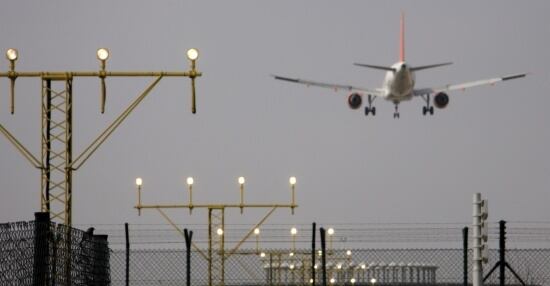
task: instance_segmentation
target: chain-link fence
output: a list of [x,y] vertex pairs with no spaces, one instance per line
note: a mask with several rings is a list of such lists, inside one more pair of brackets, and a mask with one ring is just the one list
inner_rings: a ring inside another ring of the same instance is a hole
[[[336,249],[326,253],[326,263],[327,281],[334,285],[350,285],[352,280],[357,284],[371,284],[373,277],[377,284],[462,284],[464,271],[463,264],[463,249]],[[242,250],[226,257],[224,265],[224,275],[223,280],[225,285],[309,285],[312,275],[312,263],[311,250],[295,250],[291,256],[291,249],[265,249],[258,253],[254,250]],[[130,278],[130,285],[183,285],[186,280],[185,273],[186,265],[184,249],[146,249],[131,251]],[[506,253],[508,262],[527,285],[550,285],[550,249],[509,249]],[[191,258],[191,285],[208,285],[208,261],[199,251],[193,251]],[[111,254],[112,285],[124,285],[125,273],[125,250],[115,250]],[[499,258],[497,249],[490,250],[490,263],[484,266],[485,275]],[[321,257],[317,254],[314,265],[316,270],[315,279],[321,282]],[[508,270],[506,274],[506,284],[511,285],[520,284]],[[487,278],[487,284],[498,284],[498,272]],[[469,263],[468,280],[471,284],[471,263]],[[468,253],[468,262],[473,258],[471,249]],[[213,281],[221,281],[220,277],[214,277]]]
[[85,231],[49,222],[48,213],[37,213],[37,221],[6,223],[0,224],[0,285],[100,285],[110,285],[109,258],[109,252],[107,236],[103,235],[93,235],[93,230]]
[[[464,269],[464,256],[462,228],[455,225],[400,225],[348,226],[337,225],[327,244],[326,257],[326,278],[329,285],[435,285],[463,285],[465,273],[470,285],[472,281],[472,249],[466,251],[467,270]],[[321,285],[322,271],[319,241],[312,261],[311,238],[311,229],[307,225],[297,226],[300,230],[295,238],[288,234],[292,225],[274,225],[264,226],[261,231],[261,238],[252,236],[241,242],[241,238],[250,230],[239,225],[226,225],[225,238],[226,249],[211,249],[213,264],[209,265],[208,233],[202,229],[197,225],[197,235],[191,253],[191,285],[309,285],[314,277],[317,285]],[[186,285],[186,254],[183,237],[169,226],[157,225],[136,225],[130,233],[131,240],[135,243],[130,247],[129,260],[129,285]],[[507,239],[512,247],[506,250],[506,261],[527,285],[550,286],[550,248],[546,247],[550,238],[550,228],[513,224]],[[111,271],[112,285],[125,285],[126,271],[126,250],[119,247],[111,251]],[[499,260],[499,250],[494,248],[489,251],[489,262],[483,266],[484,277]],[[116,226],[111,237],[114,247],[125,245],[121,226]],[[499,271],[495,271],[485,281],[485,285],[499,285]],[[505,273],[506,285],[522,285],[507,269]],[[498,239],[498,229],[492,226],[490,239],[494,247]]]

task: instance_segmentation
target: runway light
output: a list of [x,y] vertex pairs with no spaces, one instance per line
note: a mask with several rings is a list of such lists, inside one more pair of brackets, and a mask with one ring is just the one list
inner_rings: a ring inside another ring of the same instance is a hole
[[188,59],[193,61],[197,59],[199,55],[199,53],[197,49],[193,48],[192,48],[187,51],[187,55]]
[[140,177],[136,178],[135,182],[138,187],[142,186],[143,181],[142,178],[138,178]]
[[108,49],[104,48],[99,48],[97,51],[97,58],[102,61],[106,61],[109,57],[109,53]]
[[290,177],[289,181],[292,186],[295,185],[297,180],[296,181],[296,177],[292,176],[293,177]]
[[11,61],[14,61],[18,59],[18,53],[17,49],[11,48],[9,48],[6,52],[6,58]]
[[241,186],[242,185],[245,183],[245,178],[241,176],[241,177],[238,178],[238,182]]
[[193,177],[188,177],[186,181],[189,186],[193,185],[194,184],[194,180]]

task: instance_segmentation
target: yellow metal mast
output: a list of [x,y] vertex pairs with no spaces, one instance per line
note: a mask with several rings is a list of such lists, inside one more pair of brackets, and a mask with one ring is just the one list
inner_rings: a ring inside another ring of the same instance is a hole
[[[196,61],[198,57],[198,51],[194,49],[187,50],[187,56],[190,61],[190,70],[185,72],[177,71],[106,71],[106,62],[109,56],[109,52],[106,48],[97,49],[97,57],[100,62],[100,71],[58,71],[20,72],[15,70],[15,63],[19,57],[17,49],[7,49],[6,56],[10,63],[10,68],[8,72],[0,73],[0,77],[10,78],[10,113],[15,114],[15,82],[18,77],[36,77],[42,80],[42,103],[41,107],[42,121],[41,141],[42,149],[40,161],[0,123],[0,131],[33,166],[41,170],[41,183],[40,202],[42,211],[50,213],[51,220],[72,226],[72,172],[78,170],[151,91],[163,77],[187,77],[191,78],[192,104],[192,113],[196,113],[195,98],[195,78],[203,75],[196,70]],[[153,81],[85,150],[74,159],[72,146],[73,132],[73,110],[72,106],[73,86],[73,80],[77,77],[98,77],[101,82],[100,109],[101,113],[105,111],[106,92],[105,77],[152,77]]]

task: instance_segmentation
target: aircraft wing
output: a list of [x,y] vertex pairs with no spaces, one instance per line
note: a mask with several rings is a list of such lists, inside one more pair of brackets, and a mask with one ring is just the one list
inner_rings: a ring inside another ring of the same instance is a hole
[[426,88],[416,89],[412,92],[415,96],[419,96],[429,94],[433,94],[441,92],[445,92],[457,90],[464,90],[468,88],[479,86],[488,85],[493,85],[499,82],[504,81],[516,79],[525,77],[528,73],[523,73],[521,74],[517,74],[506,76],[489,79],[480,80],[457,84],[449,84],[441,87],[435,88]]
[[307,86],[314,86],[332,89],[337,91],[341,89],[342,90],[361,92],[375,96],[382,96],[382,91],[379,89],[366,88],[347,85],[336,84],[319,82],[294,78],[283,77],[283,76],[272,75],[275,79],[280,80],[296,83],[303,84]]

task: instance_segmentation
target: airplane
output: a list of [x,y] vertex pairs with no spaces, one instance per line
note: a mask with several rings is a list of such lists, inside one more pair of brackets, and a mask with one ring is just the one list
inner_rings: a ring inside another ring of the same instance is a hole
[[[449,62],[414,67],[405,62],[405,30],[404,15],[402,12],[400,26],[400,38],[399,61],[389,67],[385,66],[357,63],[353,64],[357,66],[387,71],[381,88],[366,88],[347,85],[327,83],[280,76],[276,75],[272,75],[275,79],[285,81],[302,84],[309,86],[315,86],[337,90],[341,89],[351,92],[347,101],[350,108],[355,110],[362,106],[363,96],[366,95],[368,106],[365,107],[365,115],[376,115],[376,108],[373,104],[376,98],[382,98],[393,103],[395,107],[394,118],[399,118],[399,104],[404,101],[408,101],[413,98],[420,97],[426,102],[422,109],[423,115],[434,115],[434,106],[440,109],[445,108],[449,102],[448,91],[463,90],[473,87],[487,85],[493,85],[498,82],[511,80],[525,77],[528,73],[522,73],[456,84],[449,84],[438,87],[415,88],[415,73],[419,71],[449,65],[453,63]],[[433,105],[431,98],[433,95]]]

